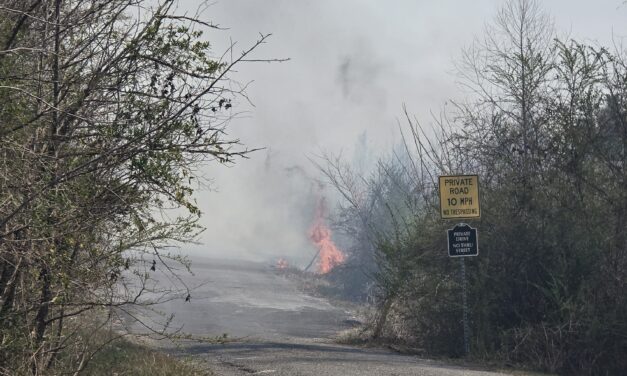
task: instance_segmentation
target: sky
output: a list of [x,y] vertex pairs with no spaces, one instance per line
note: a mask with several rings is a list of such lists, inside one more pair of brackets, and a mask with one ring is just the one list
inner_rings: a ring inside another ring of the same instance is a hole
[[[307,232],[312,223],[316,201],[321,196],[327,197],[332,210],[337,201],[333,188],[316,183],[321,177],[311,161],[323,154],[340,155],[350,164],[366,155],[371,161],[389,152],[400,141],[399,125],[404,126],[402,105],[428,129],[432,124],[433,115],[447,110],[446,101],[463,99],[455,69],[462,50],[483,34],[486,23],[490,23],[503,1],[492,0],[388,1],[360,0],[218,0],[204,8],[201,18],[219,25],[226,30],[211,30],[207,35],[217,56],[235,41],[235,54],[254,44],[260,33],[273,35],[253,53],[256,59],[291,59],[280,63],[249,63],[239,66],[230,78],[242,83],[251,83],[246,92],[252,104],[240,99],[233,107],[245,113],[231,122],[227,132],[250,148],[265,148],[229,167],[210,164],[201,167],[202,175],[212,180],[211,189],[203,188],[196,192],[196,198],[203,215],[200,223],[206,228],[196,244],[183,246],[182,251],[193,256],[240,258],[269,262],[282,256],[298,266],[306,265],[317,251],[307,238]],[[627,37],[627,5],[620,0],[547,0],[539,2],[553,20],[557,35],[597,45],[611,45]],[[197,10],[200,1],[180,0],[179,11]]]

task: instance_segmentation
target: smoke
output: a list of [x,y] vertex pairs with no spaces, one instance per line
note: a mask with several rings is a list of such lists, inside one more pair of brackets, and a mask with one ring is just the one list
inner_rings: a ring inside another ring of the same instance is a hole
[[340,87],[343,98],[356,104],[363,104],[368,101],[370,105],[375,106],[380,110],[386,106],[387,90],[380,82],[381,76],[384,71],[386,66],[392,65],[376,54],[374,48],[363,39],[359,39],[351,48],[351,54],[341,57],[337,70],[337,82]]
[[[248,90],[248,95],[256,107],[251,107],[242,101],[233,104],[234,111],[248,110],[247,115],[230,123],[229,133],[249,146],[267,148],[230,168],[207,166],[203,171],[215,181],[215,191],[201,191],[198,202],[204,215],[201,223],[207,228],[199,240],[203,244],[185,248],[191,254],[265,261],[274,264],[278,258],[285,258],[291,265],[305,267],[319,250],[319,244],[312,243],[309,237],[316,213],[320,174],[308,159],[326,153],[341,154],[360,162],[359,169],[364,173],[371,162],[398,142],[396,119],[404,101],[421,103],[411,108],[419,111],[437,105],[438,97],[445,92],[440,85],[431,86],[428,92],[424,90],[425,80],[433,80],[436,75],[447,77],[447,72],[422,72],[403,63],[410,60],[418,66],[449,58],[447,51],[427,54],[414,50],[397,48],[399,43],[409,44],[415,37],[403,30],[374,30],[372,25],[386,25],[378,3],[311,2],[275,1],[261,2],[236,0],[214,4],[210,9],[212,21],[229,28],[228,34],[243,50],[260,33],[273,32],[272,36],[255,57],[288,57],[292,60],[286,63],[246,65],[240,67],[236,78],[243,83],[255,80]],[[319,194],[327,197],[327,208],[332,212],[338,200],[333,190],[327,189]],[[215,37],[213,47],[217,52],[228,46]],[[360,17],[347,17],[355,7],[360,7]],[[394,43],[390,43],[389,33],[399,34]]]
[[[404,102],[428,129],[431,125],[431,111],[437,113],[446,99],[457,99],[458,88],[451,73],[462,48],[470,44],[474,35],[480,35],[485,21],[491,18],[497,6],[496,0],[480,0],[473,2],[445,1],[398,1],[393,6],[381,1],[356,1],[231,0],[214,3],[205,13],[206,19],[229,29],[210,30],[207,35],[218,58],[233,41],[237,41],[233,56],[252,44],[260,32],[274,34],[256,53],[255,58],[292,58],[287,63],[241,65],[234,77],[243,84],[251,83],[246,92],[254,106],[241,99],[233,104],[233,112],[247,112],[229,124],[229,136],[236,138],[249,147],[266,147],[230,168],[213,165],[202,166],[202,173],[214,181],[214,190],[197,191],[197,201],[204,215],[201,222],[207,229],[198,240],[203,244],[185,247],[185,252],[195,255],[270,261],[283,257],[292,264],[306,265],[319,249],[308,238],[315,212],[318,173],[308,159],[324,153],[342,154],[360,163],[358,169],[364,173],[377,157],[389,151],[399,141],[397,120]],[[617,11],[615,1],[596,2],[594,6],[560,0],[545,6],[564,23],[580,25],[584,34],[591,37],[627,34],[624,21],[625,6]],[[193,12],[197,2],[181,0],[181,9]],[[328,188],[324,193],[331,211],[337,202]]]
[[280,162],[280,153],[269,150],[254,153],[250,160],[242,160],[232,168],[220,168],[216,166],[209,171],[216,177],[216,189],[212,191],[200,191],[197,200],[203,214],[202,220],[206,230],[200,239],[203,244],[186,247],[193,254],[213,257],[230,258],[242,258],[259,261],[269,261],[281,256],[292,262],[303,264],[315,254],[316,248],[307,240],[307,232],[310,225],[315,199],[313,192],[312,181],[301,166],[286,166]]

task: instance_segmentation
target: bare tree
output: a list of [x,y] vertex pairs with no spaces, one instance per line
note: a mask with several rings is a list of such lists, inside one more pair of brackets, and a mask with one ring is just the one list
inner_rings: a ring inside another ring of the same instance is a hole
[[[444,221],[439,220],[434,175],[455,173],[476,173],[480,174],[482,218],[476,222],[481,235],[480,256],[467,262],[472,353],[511,362],[520,362],[542,370],[572,374],[619,374],[625,367],[625,285],[627,268],[625,226],[625,168],[627,144],[626,117],[627,66],[623,52],[554,39],[551,22],[534,0],[507,1],[483,37],[465,51],[460,66],[461,83],[468,93],[466,102],[455,103],[455,109],[436,121],[435,138],[427,138],[417,122],[410,121],[410,134],[403,139],[407,157],[398,158],[398,152],[381,164],[371,180],[354,178],[331,159],[324,170],[332,184],[347,197],[345,214],[366,219],[376,254],[376,279],[382,292],[373,326],[375,335],[408,342],[435,354],[461,356],[461,312],[456,264],[446,258]],[[358,195],[373,200],[355,200],[346,182],[362,182]],[[359,211],[352,202],[375,202],[374,210]],[[419,200],[418,204],[407,205],[412,215],[398,209],[400,204]]]

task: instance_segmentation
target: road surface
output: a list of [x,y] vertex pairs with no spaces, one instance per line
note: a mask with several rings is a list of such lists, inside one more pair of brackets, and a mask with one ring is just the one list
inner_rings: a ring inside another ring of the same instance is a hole
[[464,369],[385,350],[367,349],[335,344],[333,338],[338,332],[350,328],[355,321],[350,312],[334,306],[324,299],[310,296],[299,290],[294,282],[278,274],[268,265],[247,262],[210,260],[204,259],[193,262],[194,275],[185,281],[191,285],[201,285],[193,294],[190,302],[175,301],[164,304],[161,310],[176,313],[175,324],[182,325],[185,332],[200,336],[218,336],[224,333],[241,340],[224,344],[186,343],[181,351],[200,359],[220,376],[258,375],[285,376],[309,376],[338,375],[344,376],[419,375],[431,376],[460,375],[504,375],[500,373]]

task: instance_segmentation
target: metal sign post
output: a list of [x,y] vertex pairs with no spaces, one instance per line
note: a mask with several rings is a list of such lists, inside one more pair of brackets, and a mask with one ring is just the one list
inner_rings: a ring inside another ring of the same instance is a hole
[[[440,215],[442,219],[462,219],[481,218],[481,212],[479,198],[479,182],[478,175],[452,175],[448,176],[439,176]],[[470,333],[467,284],[465,257],[478,256],[478,230],[461,222],[452,229],[447,230],[448,252],[450,257],[460,257],[462,291],[464,350],[465,355],[470,354]]]
[[465,257],[474,256],[478,256],[478,237],[477,230],[464,223],[460,223],[452,229],[447,230],[448,248],[449,257],[459,257],[461,265],[461,273],[462,295],[464,346],[464,351],[467,356],[470,352],[470,330],[468,316],[467,283]]
[[461,257],[461,267],[462,289],[462,293],[463,297],[462,301],[463,307],[463,321],[464,343],[464,347],[465,355],[468,355],[470,352],[470,345],[469,341],[470,335],[470,330],[468,320],[467,292],[467,282],[466,275],[465,258]]

